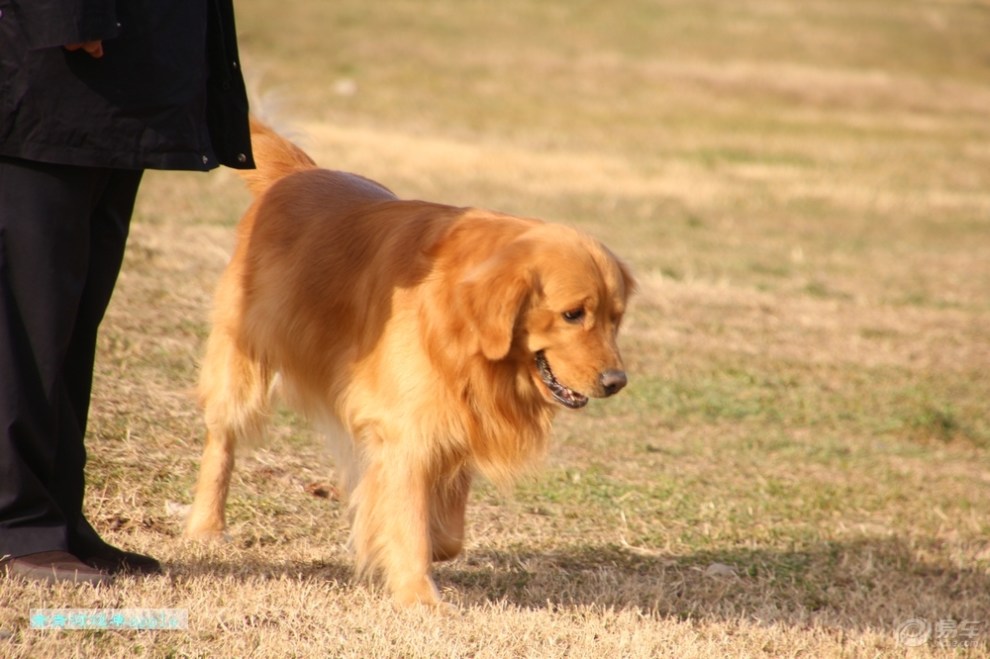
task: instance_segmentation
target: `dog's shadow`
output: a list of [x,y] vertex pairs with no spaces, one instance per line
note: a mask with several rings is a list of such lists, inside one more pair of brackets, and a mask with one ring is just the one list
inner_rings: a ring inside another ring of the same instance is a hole
[[[917,558],[936,549],[900,538],[888,537],[826,543],[789,551],[746,549],[704,551],[677,556],[612,545],[584,545],[542,552],[527,550],[488,550],[478,546],[453,562],[438,565],[434,574],[446,600],[460,607],[484,607],[499,603],[535,611],[577,606],[616,611],[631,610],[642,616],[699,620],[738,621],[805,626],[815,624],[832,628],[894,632],[900,623],[919,619],[935,624],[940,621],[986,625],[985,598],[990,589],[990,574],[980,567],[947,567]],[[346,559],[283,564],[229,561],[212,557],[201,557],[170,567],[174,579],[203,577],[266,580],[294,579],[309,582],[334,582],[357,588],[353,567]]]
[[347,584],[354,581],[354,568],[345,561],[321,560],[308,562],[276,563],[254,560],[246,562],[213,557],[170,562],[166,564],[166,571],[170,578],[181,580],[194,580],[202,578],[266,581],[297,580],[301,582],[335,582]]
[[784,551],[753,549],[703,551],[683,556],[655,554],[616,545],[584,546],[538,553],[475,550],[464,558],[437,569],[438,585],[464,606],[480,606],[499,600],[522,608],[543,609],[564,606],[589,606],[606,610],[634,610],[649,617],[706,620],[748,620],[764,624],[819,625],[855,630],[895,630],[898,624],[911,619],[986,624],[985,596],[990,590],[990,573],[978,567],[946,567],[915,558],[929,552],[915,541],[888,537],[823,543],[809,548]]

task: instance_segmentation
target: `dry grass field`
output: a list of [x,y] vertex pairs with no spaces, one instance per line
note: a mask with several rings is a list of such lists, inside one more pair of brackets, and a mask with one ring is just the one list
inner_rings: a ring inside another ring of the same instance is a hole
[[[0,656],[441,657],[987,656],[990,643],[990,4],[952,0],[754,0],[478,1],[238,0],[243,62],[266,106],[322,164],[375,177],[406,197],[480,206],[572,224],[600,236],[630,262],[642,283],[622,338],[631,384],[621,395],[557,417],[553,449],[544,467],[506,493],[483,484],[471,496],[467,552],[435,573],[451,611],[395,611],[378,587],[354,581],[344,512],[333,488],[333,465],[304,422],[280,413],[269,446],[240,454],[230,502],[230,542],[204,546],[181,539],[183,506],[190,501],[203,432],[192,392],[205,336],[210,298],[248,196],[232,173],[149,173],[139,203],[125,267],[102,335],[89,444],[87,513],[109,540],[162,558],[167,574],[149,579],[123,578],[106,589],[0,582]],[[168,608],[188,611],[185,631],[45,631],[28,625],[32,608]]]

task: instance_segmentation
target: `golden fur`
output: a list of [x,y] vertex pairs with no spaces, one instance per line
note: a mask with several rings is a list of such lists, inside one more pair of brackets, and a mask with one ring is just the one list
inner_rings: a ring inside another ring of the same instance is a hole
[[237,249],[220,282],[199,387],[207,428],[206,444],[187,534],[196,538],[221,535],[235,444],[260,437],[268,420],[271,392],[277,377],[285,401],[328,435],[351,511],[353,545],[360,573],[379,572],[397,602],[436,604],[439,596],[430,576],[430,561],[452,559],[462,548],[466,499],[474,473],[504,484],[545,452],[551,420],[558,406],[581,407],[588,398],[614,394],[627,382],[615,337],[634,283],[626,267],[596,240],[572,228],[480,210],[399,199],[385,187],[359,176],[318,168],[303,151],[255,121],[252,130],[258,169],[243,174],[256,198],[239,225]]

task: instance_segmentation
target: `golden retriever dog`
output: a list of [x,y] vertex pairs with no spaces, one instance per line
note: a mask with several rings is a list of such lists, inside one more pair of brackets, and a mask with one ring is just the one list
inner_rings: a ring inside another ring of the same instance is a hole
[[570,227],[486,211],[398,198],[384,186],[360,176],[318,168],[302,150],[255,120],[251,128],[259,169],[242,173],[256,198],[239,225],[236,250],[219,283],[199,387],[208,433],[186,535],[193,537],[221,536],[236,443],[259,439],[268,420],[273,390],[327,435],[349,507],[352,545],[359,575],[378,574],[398,604],[438,604],[438,592],[430,575],[431,562],[454,558],[462,549],[469,487],[477,474],[504,485],[546,452],[551,419],[558,408],[581,408],[592,397],[608,397],[628,382],[615,338],[634,284],[628,268],[597,240]]

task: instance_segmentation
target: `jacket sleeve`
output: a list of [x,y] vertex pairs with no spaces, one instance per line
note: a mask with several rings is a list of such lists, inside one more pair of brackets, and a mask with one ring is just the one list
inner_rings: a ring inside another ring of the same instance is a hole
[[117,36],[119,29],[116,13],[116,0],[12,0],[13,12],[29,49],[34,50],[94,40],[106,40]]

